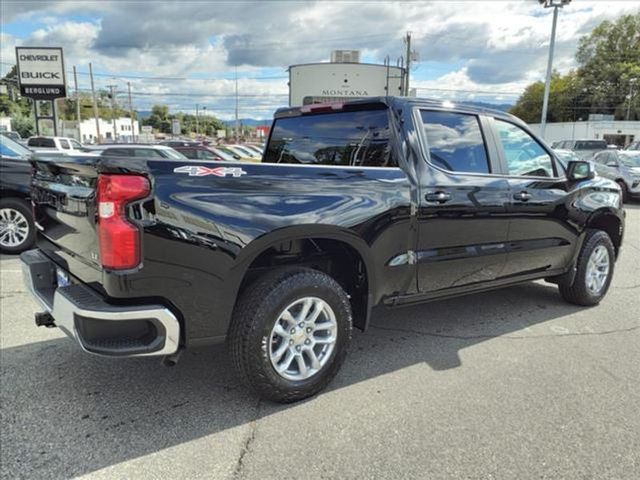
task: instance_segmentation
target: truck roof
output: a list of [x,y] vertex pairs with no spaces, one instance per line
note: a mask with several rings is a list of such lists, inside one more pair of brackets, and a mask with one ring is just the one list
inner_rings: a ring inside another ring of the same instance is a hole
[[512,115],[503,111],[474,105],[463,102],[453,102],[446,100],[429,99],[425,98],[390,96],[381,96],[379,97],[371,97],[340,102],[333,102],[329,103],[308,105],[293,107],[284,107],[276,110],[274,118],[280,118],[301,115],[307,113],[326,113],[332,110],[338,111],[343,109],[363,107],[367,105],[383,104],[392,107],[401,107],[405,106],[412,107],[425,107],[450,109],[460,112],[464,112],[476,114],[487,114],[508,119],[522,121]]

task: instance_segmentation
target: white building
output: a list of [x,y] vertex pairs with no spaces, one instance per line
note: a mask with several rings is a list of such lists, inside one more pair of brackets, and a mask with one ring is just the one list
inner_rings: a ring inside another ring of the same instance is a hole
[[[547,123],[544,136],[546,141],[550,144],[554,142],[563,140],[586,139],[603,139],[610,144],[617,144],[621,146],[625,146],[635,139],[640,139],[640,121],[621,121],[599,120],[593,120],[589,121]],[[536,133],[540,133],[540,124],[530,124],[531,129]]]
[[11,131],[11,118],[9,117],[0,117],[0,131]]
[[[131,119],[127,117],[122,117],[112,120],[99,119],[99,129],[103,142],[109,142],[130,143],[135,141],[139,141],[140,133],[139,121],[134,120],[132,125]],[[77,121],[60,121],[60,135],[72,137],[79,139],[83,143],[96,143],[98,136],[95,119],[91,118],[80,122],[80,131],[78,135]],[[115,133],[114,130],[114,122],[115,124]]]

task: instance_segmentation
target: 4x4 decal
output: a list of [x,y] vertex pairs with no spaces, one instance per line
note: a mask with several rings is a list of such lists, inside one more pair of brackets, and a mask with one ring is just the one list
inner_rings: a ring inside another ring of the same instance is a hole
[[225,177],[229,175],[236,177],[240,177],[247,174],[241,167],[219,167],[211,168],[203,166],[195,166],[191,165],[187,166],[178,167],[173,170],[174,173],[186,173],[190,176],[203,176],[214,175],[220,177]]

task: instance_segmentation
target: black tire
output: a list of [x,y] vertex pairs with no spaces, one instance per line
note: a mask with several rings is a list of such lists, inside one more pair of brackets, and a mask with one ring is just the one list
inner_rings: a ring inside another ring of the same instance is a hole
[[32,211],[30,205],[24,200],[16,198],[2,198],[0,201],[0,210],[5,209],[17,211],[25,218],[28,226],[28,231],[22,242],[14,246],[3,245],[0,240],[0,250],[4,253],[15,254],[20,253],[30,248],[34,244],[35,240],[36,234]]
[[[235,368],[245,383],[261,397],[278,403],[290,403],[312,396],[327,386],[337,373],[346,355],[352,332],[352,313],[348,296],[338,283],[328,275],[312,269],[295,267],[285,267],[266,274],[249,285],[236,304],[227,342]],[[287,379],[277,373],[269,358],[268,347],[271,331],[283,310],[293,302],[306,296],[318,297],[327,303],[335,314],[337,325],[337,338],[334,348],[323,367],[312,376],[306,379],[295,381]]]
[[[593,229],[587,229],[586,236],[582,248],[578,257],[576,275],[571,285],[559,285],[559,291],[564,300],[570,303],[583,306],[590,306],[597,305],[604,297],[608,290],[613,277],[615,261],[615,252],[613,244],[609,236],[605,231]],[[597,293],[592,292],[587,286],[587,267],[589,259],[593,251],[600,245],[604,246],[607,250],[609,255],[609,270],[608,275],[602,289]]]
[[623,203],[628,203],[629,199],[629,194],[628,189],[625,182],[622,180],[618,180],[616,183],[620,186],[621,190],[622,200]]

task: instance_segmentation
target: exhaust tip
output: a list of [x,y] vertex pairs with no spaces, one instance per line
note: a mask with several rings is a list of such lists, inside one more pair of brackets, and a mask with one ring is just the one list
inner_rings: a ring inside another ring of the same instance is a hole
[[163,365],[167,367],[173,367],[177,364],[182,353],[182,349],[181,349],[176,352],[176,353],[163,357],[162,362]]

